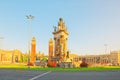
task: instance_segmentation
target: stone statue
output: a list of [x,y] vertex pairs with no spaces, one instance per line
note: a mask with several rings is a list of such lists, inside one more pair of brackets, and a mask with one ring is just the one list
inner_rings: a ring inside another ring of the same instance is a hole
[[57,27],[55,26],[53,26],[55,32],[56,30],[57,32]]
[[69,58],[69,51],[67,51],[66,59],[67,58]]

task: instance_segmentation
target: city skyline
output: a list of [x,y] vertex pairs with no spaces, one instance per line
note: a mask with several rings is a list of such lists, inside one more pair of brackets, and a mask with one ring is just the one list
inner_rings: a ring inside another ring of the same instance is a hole
[[[17,1],[13,0],[13,1],[6,0],[0,2],[0,31],[0,37],[3,37],[3,39],[0,39],[0,46],[2,49],[9,50],[18,49],[22,51],[23,52],[27,52],[28,50],[28,30],[30,26],[32,27],[31,36],[31,40],[33,36],[36,38],[36,44],[37,51],[43,52],[48,55],[48,47],[49,39],[54,37],[53,36],[52,32],[54,31],[53,26],[57,26],[60,17],[61,18],[62,17],[67,27],[69,33],[68,40],[68,49],[69,49],[71,53],[80,54],[78,55],[85,54],[98,54],[108,52],[114,50],[120,50],[120,36],[119,38],[120,30],[120,9],[119,11],[120,5],[119,6],[120,2],[119,0],[105,0],[107,1],[101,0],[87,0],[83,1],[75,0],[68,0],[64,1],[64,0],[57,1],[53,0],[49,1],[47,0],[43,1],[35,0],[37,1],[32,1],[28,0],[24,1],[25,0]],[[27,15],[31,15],[35,17],[29,25],[29,21],[26,17]]]

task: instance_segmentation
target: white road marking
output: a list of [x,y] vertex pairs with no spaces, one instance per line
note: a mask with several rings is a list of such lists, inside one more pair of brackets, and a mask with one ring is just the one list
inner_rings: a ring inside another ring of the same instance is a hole
[[48,71],[48,72],[38,75],[28,80],[34,80],[47,74],[51,72],[52,71]]

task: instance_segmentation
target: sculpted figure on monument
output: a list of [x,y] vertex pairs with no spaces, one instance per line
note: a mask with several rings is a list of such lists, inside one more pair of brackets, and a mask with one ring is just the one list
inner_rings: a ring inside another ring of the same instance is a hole
[[67,51],[66,59],[67,58],[69,58],[69,51]]
[[55,33],[57,31],[57,27],[55,26],[53,26]]

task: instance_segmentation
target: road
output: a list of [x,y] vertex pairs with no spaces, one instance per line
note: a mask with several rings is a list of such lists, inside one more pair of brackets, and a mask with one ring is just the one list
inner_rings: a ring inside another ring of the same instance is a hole
[[72,72],[66,72],[60,71],[62,72],[54,71],[36,71],[20,70],[4,69],[0,69],[0,80],[120,80],[120,70],[118,71],[88,71]]

